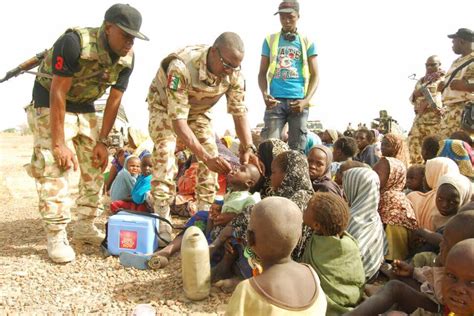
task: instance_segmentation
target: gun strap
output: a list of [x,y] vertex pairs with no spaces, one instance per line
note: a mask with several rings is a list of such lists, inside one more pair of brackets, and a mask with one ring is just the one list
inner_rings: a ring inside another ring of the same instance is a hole
[[459,71],[470,64],[470,63],[474,62],[474,58],[471,59],[462,64],[458,67],[452,72],[448,81],[444,86],[442,90],[442,92],[449,86],[451,82]]

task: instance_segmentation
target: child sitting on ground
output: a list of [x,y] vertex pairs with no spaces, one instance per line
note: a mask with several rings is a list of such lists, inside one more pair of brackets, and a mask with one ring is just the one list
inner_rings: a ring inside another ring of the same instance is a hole
[[358,150],[357,144],[355,139],[351,137],[344,136],[337,139],[334,144],[332,150],[333,148],[333,161],[331,164],[331,173],[333,178],[335,177],[336,173],[339,168],[341,164],[347,161],[352,161],[356,154],[357,154]]
[[356,132],[355,138],[359,150],[358,154],[354,157],[354,161],[355,160],[365,163],[373,167],[379,158],[376,154],[375,144],[373,144],[374,140],[374,136],[370,130],[365,129],[361,129]]
[[426,191],[423,184],[425,175],[425,166],[421,164],[414,164],[409,167],[407,171],[406,182],[406,188],[404,192],[406,194],[407,194],[414,191],[422,192],[422,193],[426,192]]
[[139,175],[131,193],[131,201],[119,200],[115,201],[111,203],[110,209],[112,213],[116,213],[120,209],[126,209],[144,212],[150,212],[151,209],[146,202],[149,198],[151,187],[151,182],[152,174],[151,176],[152,167],[151,154],[147,153],[142,157],[140,166],[141,170],[141,174]]
[[342,190],[332,179],[331,173],[330,169],[333,158],[332,153],[330,149],[323,145],[315,145],[311,150],[308,155],[308,162],[310,178],[311,179],[313,188],[315,192],[331,192],[338,195],[342,197]]
[[446,314],[450,316],[470,316],[474,315],[474,291],[473,287],[474,279],[474,271],[473,267],[474,259],[474,238],[470,238],[457,243],[448,253],[445,264],[445,274],[441,284],[445,305],[448,310]]
[[441,137],[437,135],[429,135],[431,136],[427,136],[423,139],[422,146],[422,157],[426,164],[426,161],[434,158],[437,157],[437,154],[440,148]]
[[255,205],[252,210],[248,227],[248,244],[261,261],[263,266],[263,273],[259,275],[243,281],[237,286],[228,304],[226,314],[231,315],[283,315],[289,314],[314,315],[324,315],[326,311],[326,297],[319,283],[319,278],[311,266],[297,263],[291,259],[291,254],[301,235],[302,217],[301,211],[297,205],[286,198],[278,197],[268,197]]
[[314,233],[306,246],[302,261],[311,265],[317,273],[321,281],[321,286],[325,293],[328,302],[327,315],[339,315],[352,309],[361,301],[365,279],[365,274],[357,241],[351,235],[345,231],[348,225],[350,216],[348,205],[341,197],[331,193],[318,192],[313,195],[303,215],[303,222],[312,229]]
[[[256,166],[249,164],[246,165],[242,165],[237,169],[233,169],[228,176],[229,193],[225,195],[222,207],[220,201],[215,201],[211,207],[211,212],[205,211],[199,211],[186,223],[185,227],[197,226],[207,233],[208,241],[213,241],[208,237],[217,235],[222,228],[247,206],[255,204],[259,199],[259,193],[253,194],[249,192],[260,180],[261,176]],[[159,269],[165,267],[168,263],[170,256],[179,251],[180,251],[184,230],[167,246],[153,254],[148,262],[148,266],[153,269]],[[219,247],[215,247],[211,250],[215,251]],[[223,210],[219,211],[220,207]]]
[[[445,291],[441,290],[441,283],[445,273],[446,256],[454,245],[461,241],[474,237],[474,211],[465,211],[453,217],[447,224],[443,236],[440,253],[436,261],[436,267],[431,267],[415,268],[411,265],[403,261],[394,260],[393,272],[397,277],[414,278],[418,281],[419,291],[415,290],[412,286],[404,282],[397,280],[391,280],[378,292],[365,301],[347,315],[354,316],[378,315],[387,311],[396,303],[398,309],[410,314],[418,308],[422,308],[426,311],[437,313],[441,313],[443,309],[441,305],[446,302],[451,306],[455,305],[452,300],[453,296],[448,294],[448,301],[444,300]],[[472,298],[462,302],[472,304]],[[468,266],[472,271],[472,260]],[[453,292],[454,295],[462,295],[458,292]],[[459,302],[460,298],[456,296],[455,300]]]
[[419,246],[425,251],[437,251],[442,238],[443,231],[448,220],[457,214],[459,209],[471,200],[472,190],[471,183],[468,178],[460,174],[448,173],[441,177],[438,183],[438,188],[436,194],[436,207],[432,212],[432,219],[433,231],[423,228],[416,230],[417,235],[423,238],[427,245],[423,246]]
[[140,173],[140,159],[136,156],[130,155],[125,159],[124,166],[120,172],[118,173],[113,182],[110,191],[111,201],[123,200],[126,201],[131,201],[131,192],[136,182],[137,178]]
[[[395,259],[399,259],[403,260],[407,258],[409,251],[409,243],[411,232],[418,227],[414,210],[410,202],[406,196],[402,191],[405,186],[406,178],[406,168],[403,162],[396,158],[388,156],[384,155],[376,164],[373,169],[378,174],[380,181],[380,199],[378,209],[384,228],[388,245],[388,252],[385,256],[386,261],[391,261]],[[382,152],[386,153],[384,144],[385,138],[382,144]]]

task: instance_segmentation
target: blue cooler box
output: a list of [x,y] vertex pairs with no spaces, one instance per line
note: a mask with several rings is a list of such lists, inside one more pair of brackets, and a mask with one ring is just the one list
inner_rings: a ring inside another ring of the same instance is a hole
[[121,211],[116,214],[111,216],[108,221],[107,228],[107,243],[108,251],[113,255],[118,255],[122,252],[148,254],[152,254],[158,247],[158,240],[154,230],[158,230],[159,221],[156,218],[129,213],[125,211]]

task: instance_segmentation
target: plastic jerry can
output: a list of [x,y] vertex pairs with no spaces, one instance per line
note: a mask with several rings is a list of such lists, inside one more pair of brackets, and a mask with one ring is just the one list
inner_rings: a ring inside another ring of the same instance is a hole
[[210,292],[210,263],[208,243],[202,231],[197,226],[191,226],[186,230],[182,240],[181,253],[181,257],[183,286],[186,297],[192,300],[202,300],[209,296]]

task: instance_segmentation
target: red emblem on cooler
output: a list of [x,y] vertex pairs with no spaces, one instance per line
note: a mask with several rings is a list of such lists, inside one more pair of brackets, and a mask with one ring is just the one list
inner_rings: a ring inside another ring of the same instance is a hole
[[130,231],[122,230],[120,231],[119,244],[119,248],[126,249],[136,249],[137,247],[137,232],[135,231]]

